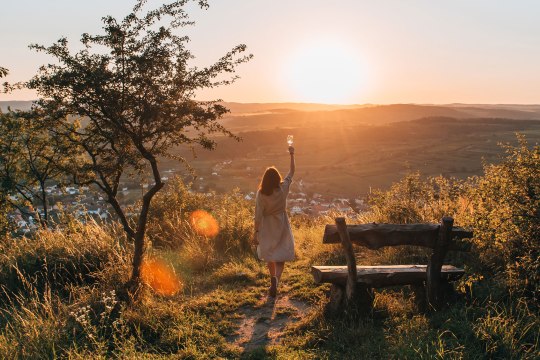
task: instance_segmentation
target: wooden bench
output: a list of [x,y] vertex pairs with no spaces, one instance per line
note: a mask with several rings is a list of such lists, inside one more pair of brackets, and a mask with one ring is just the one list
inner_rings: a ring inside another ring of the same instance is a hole
[[[411,285],[416,296],[419,307],[424,310],[428,305],[433,309],[440,308],[452,287],[450,282],[458,279],[464,274],[464,270],[450,265],[443,265],[445,256],[448,250],[469,251],[469,245],[461,240],[472,237],[473,233],[459,227],[453,227],[454,219],[444,216],[440,224],[376,224],[346,225],[345,218],[336,218],[336,225],[326,225],[323,243],[330,244],[341,243],[347,262],[347,266],[312,266],[312,273],[316,284],[332,283],[329,305],[330,311],[340,311],[347,305],[353,304],[363,311],[370,309],[373,299],[373,288],[403,285]],[[377,249],[387,246],[409,245],[425,247],[433,249],[428,265],[399,265],[357,266],[352,244],[354,243],[372,249]]]

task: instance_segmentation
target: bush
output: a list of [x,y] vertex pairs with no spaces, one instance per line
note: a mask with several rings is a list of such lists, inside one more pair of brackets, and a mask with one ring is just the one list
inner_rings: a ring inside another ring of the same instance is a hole
[[[85,224],[76,221],[70,223],[69,227],[55,230],[38,230],[32,238],[21,238],[5,237],[0,246],[0,287],[2,291],[0,298],[5,300],[14,295],[23,295],[36,291],[42,294],[49,290],[63,296],[69,296],[72,287],[96,282],[98,278],[106,277],[109,282],[116,283],[127,272],[129,259],[128,250],[117,240],[118,236],[113,227],[104,227],[94,223]],[[106,275],[100,273],[109,270]]]
[[[154,199],[148,231],[148,236],[155,247],[164,248],[179,249],[186,260],[190,262],[193,268],[197,270],[205,268],[213,264],[217,264],[234,256],[241,256],[250,252],[250,242],[253,231],[253,204],[245,200],[242,195],[237,189],[223,195],[195,193],[191,192],[180,178],[174,178],[167,185]],[[195,211],[204,210],[211,219],[215,220],[219,228],[216,236],[210,236],[198,230],[189,218]]]
[[469,223],[475,230],[474,242],[482,262],[490,273],[502,274],[501,278],[512,292],[522,293],[527,296],[540,300],[540,161],[540,145],[529,148],[524,136],[518,136],[518,146],[505,145],[506,157],[498,164],[484,165],[484,176],[478,177],[471,191],[473,201],[472,206],[474,210],[469,216]]
[[453,216],[457,225],[469,202],[467,198],[467,191],[470,186],[468,182],[452,178],[446,178],[441,176],[428,178],[424,181],[419,172],[407,174],[401,181],[393,184],[388,191],[377,190],[370,196],[369,201],[371,208],[368,217],[370,221],[384,223],[392,223],[401,224],[431,222],[438,223],[443,216]]
[[[472,256],[480,261],[470,261],[469,266],[499,281],[499,285],[508,290],[517,297],[526,296],[539,302],[540,296],[540,217],[540,146],[529,147],[524,136],[518,135],[518,146],[504,145],[506,154],[498,164],[484,164],[484,176],[479,176],[463,181],[451,178],[431,177],[424,180],[419,173],[410,173],[387,191],[377,191],[370,197],[371,211],[367,214],[362,215],[362,222],[414,223],[427,222],[439,222],[443,215],[454,216],[455,224],[471,228],[475,232],[472,241],[475,246]],[[388,258],[404,260],[413,259],[418,251],[412,252],[406,249],[386,249],[381,252]]]

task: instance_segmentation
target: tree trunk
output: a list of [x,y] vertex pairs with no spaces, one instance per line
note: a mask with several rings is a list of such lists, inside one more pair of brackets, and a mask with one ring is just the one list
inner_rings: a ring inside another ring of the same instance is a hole
[[145,235],[149,209],[150,209],[151,201],[154,196],[164,185],[164,184],[161,180],[160,174],[157,165],[157,161],[153,157],[149,159],[151,165],[155,181],[155,185],[151,188],[148,191],[143,197],[141,210],[134,239],[134,243],[135,247],[134,251],[132,275],[130,281],[134,285],[138,285],[140,282],[142,265],[143,265],[145,249]]
[[134,241],[134,247],[133,264],[132,273],[130,281],[135,284],[139,284],[141,277],[141,271],[144,257],[145,249],[144,233],[139,231],[135,234]]
[[40,182],[41,191],[42,195],[42,203],[44,211],[44,217],[40,219],[41,225],[44,229],[48,227],[48,206],[47,195],[44,182]]

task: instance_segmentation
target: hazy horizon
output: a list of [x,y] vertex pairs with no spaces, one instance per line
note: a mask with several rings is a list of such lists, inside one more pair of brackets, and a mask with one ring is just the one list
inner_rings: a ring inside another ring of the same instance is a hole
[[[536,103],[478,103],[470,102],[472,103],[464,102],[440,103],[414,102],[400,102],[378,103],[337,103],[315,102],[289,101],[252,101],[254,102],[247,101],[223,100],[220,102],[231,104],[255,105],[258,104],[262,105],[273,104],[292,104],[315,105],[337,106],[341,106],[345,107],[350,106],[357,106],[361,107],[370,106],[406,105],[433,106],[451,106],[455,105],[476,106],[498,106],[496,105],[505,106],[540,106],[540,100]],[[38,98],[28,99],[19,99],[15,98],[8,100],[0,99],[0,103],[15,102],[33,102],[38,100]],[[213,99],[197,99],[201,101],[213,101]]]

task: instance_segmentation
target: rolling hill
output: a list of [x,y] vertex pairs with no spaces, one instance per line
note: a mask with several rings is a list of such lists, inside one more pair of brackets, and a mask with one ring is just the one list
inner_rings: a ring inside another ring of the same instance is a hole
[[[531,143],[540,142],[540,105],[469,105],[465,104],[433,105],[400,104],[390,105],[354,105],[350,106],[288,103],[260,104],[225,103],[232,112],[221,121],[227,128],[242,138],[241,143],[229,138],[217,137],[218,149],[212,152],[197,149],[195,158],[190,148],[179,147],[177,152],[192,164],[200,178],[204,178],[204,188],[225,191],[238,187],[246,193],[256,188],[262,173],[267,166],[276,165],[282,172],[286,172],[288,164],[285,139],[288,134],[294,135],[298,167],[296,179],[302,181],[303,187],[295,189],[307,192],[316,192],[332,196],[363,196],[374,188],[385,188],[408,172],[417,170],[426,175],[443,175],[464,178],[481,173],[483,159],[495,163],[503,150],[499,144],[516,141],[515,132],[524,133]],[[180,169],[181,165],[174,161],[163,159],[162,169]],[[4,109],[8,106],[26,108],[30,102],[2,102],[0,106]]]

